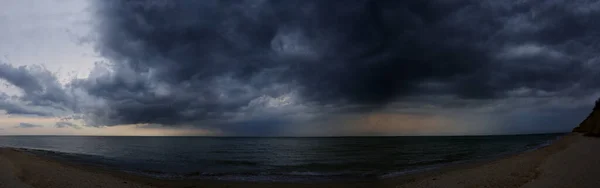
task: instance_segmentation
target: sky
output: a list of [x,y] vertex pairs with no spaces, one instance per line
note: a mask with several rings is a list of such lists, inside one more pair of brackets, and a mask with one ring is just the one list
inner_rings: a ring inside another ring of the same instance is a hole
[[136,0],[3,0],[0,6],[0,135],[139,135],[270,136],[362,136],[519,134],[569,131],[587,116],[600,93],[600,23],[600,2],[581,0],[433,0],[411,1],[361,0],[336,1],[322,0],[208,0],[198,1]]

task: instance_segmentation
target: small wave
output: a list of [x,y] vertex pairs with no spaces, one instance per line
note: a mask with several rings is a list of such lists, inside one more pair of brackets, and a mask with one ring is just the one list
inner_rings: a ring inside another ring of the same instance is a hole
[[36,154],[44,156],[59,157],[78,158],[84,158],[82,157],[93,158],[100,158],[105,159],[107,158],[102,156],[96,155],[85,154],[79,153],[73,153],[61,151],[49,150],[45,149],[29,148],[13,148],[19,151],[21,151],[29,153]]
[[148,176],[163,179],[202,179],[215,180],[238,181],[242,181],[259,182],[263,181],[276,182],[313,182],[337,180],[356,180],[374,178],[378,177],[372,172],[349,171],[335,172],[300,171],[282,172],[272,172],[267,171],[257,172],[222,172],[224,173],[206,172],[198,171],[186,173],[168,173],[160,171],[149,171],[145,170],[143,171],[126,171],[126,172],[135,174]]
[[151,174],[166,174],[166,172],[154,170],[141,170],[141,172]]
[[[408,162],[408,165],[419,166],[429,165],[434,164],[444,163],[448,162],[452,162],[452,160],[437,158],[439,159],[435,159],[417,160],[412,160]],[[404,165],[406,164],[401,164]]]
[[537,144],[533,146],[529,149],[528,149],[524,152],[531,151],[543,148],[549,146],[556,141],[563,137],[565,135],[561,135],[556,137],[555,138],[550,140],[546,140],[546,141],[540,144]]
[[371,167],[372,167],[373,163],[363,162],[355,162],[333,163],[317,162],[315,163],[308,163],[293,165],[280,166],[282,170],[283,169],[298,169],[311,171],[315,170],[320,171],[327,171],[334,170],[336,171],[340,169],[347,169],[348,167],[357,168],[366,167],[364,168]]
[[266,181],[269,182],[323,182],[335,180],[352,180],[365,179],[364,175],[371,173],[359,172],[325,172],[303,171],[294,171],[290,172],[258,172],[236,173],[211,173],[195,172],[190,174],[187,178],[210,179],[216,180],[237,181],[262,182]]
[[329,172],[325,172],[307,171],[294,171],[290,172],[280,173],[279,175],[301,176],[320,176],[324,177],[343,176],[368,176],[372,174],[371,172],[359,171],[347,171]]
[[343,175],[343,173],[327,173],[319,172],[301,171],[295,171],[287,173],[290,175],[307,176],[324,176],[339,175]]
[[217,160],[213,162],[217,164],[231,165],[235,165],[250,166],[257,166],[261,164],[257,162],[247,161],[229,160]]
[[437,169],[441,168],[442,165],[438,166],[433,166],[425,167],[414,169],[401,171],[389,172],[379,176],[380,179],[384,179],[389,178],[396,177],[409,174],[413,174],[423,172]]

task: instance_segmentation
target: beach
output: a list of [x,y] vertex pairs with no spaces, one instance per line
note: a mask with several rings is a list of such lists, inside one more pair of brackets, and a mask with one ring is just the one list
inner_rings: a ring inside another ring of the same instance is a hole
[[539,187],[600,187],[600,178],[596,178],[600,171],[600,150],[594,150],[600,147],[600,139],[573,133],[561,138],[548,146],[499,159],[490,161],[452,165],[429,171],[370,181],[347,181],[320,183],[251,182],[207,180],[163,180],[90,166],[67,163],[21,151],[17,149],[5,148],[0,149],[0,187],[14,188],[25,187],[53,188],[84,187],[404,187],[408,188],[419,187],[524,187],[532,188]]

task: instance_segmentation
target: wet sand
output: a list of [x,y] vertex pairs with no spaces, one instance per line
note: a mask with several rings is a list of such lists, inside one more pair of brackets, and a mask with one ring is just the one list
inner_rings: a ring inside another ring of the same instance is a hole
[[162,180],[94,167],[61,162],[13,149],[7,148],[0,149],[0,188],[13,188],[28,187],[51,188],[108,187],[112,188],[127,187],[270,187],[398,187],[404,188],[435,187],[445,188],[460,187],[476,188],[481,187],[525,187],[529,188],[544,187],[600,187],[600,149],[600,138],[583,137],[577,134],[571,134],[556,141],[549,146],[493,161],[449,166],[436,170],[386,179],[360,182],[301,183],[240,182],[205,180]]

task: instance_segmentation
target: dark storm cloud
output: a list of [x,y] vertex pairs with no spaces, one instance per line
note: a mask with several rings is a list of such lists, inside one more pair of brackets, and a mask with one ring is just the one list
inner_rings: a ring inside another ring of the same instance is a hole
[[[452,80],[461,75],[469,75],[486,66],[487,51],[479,44],[473,42],[478,33],[473,30],[464,31],[460,26],[446,24],[446,18],[453,14],[454,8],[447,11],[438,8],[436,3],[393,3],[381,1],[355,1],[345,2],[323,1],[298,1],[286,2],[264,1],[179,1],[175,2],[161,1],[111,1],[101,3],[100,16],[102,20],[99,47],[101,53],[120,62],[119,66],[126,66],[135,72],[148,74],[148,78],[127,86],[135,93],[148,90],[147,82],[163,82],[177,86],[185,83],[194,93],[209,97],[214,94],[214,88],[201,88],[224,76],[260,90],[276,83],[292,85],[301,91],[304,98],[323,104],[346,102],[353,104],[370,105],[380,105],[400,96],[409,94],[417,89],[418,83],[427,80]],[[93,87],[94,91],[126,87],[118,80],[113,83]],[[249,94],[245,90],[229,91],[234,97]],[[459,8],[459,4],[448,4],[447,6]],[[234,109],[240,104],[233,104]]]
[[598,90],[597,77],[599,58],[594,58],[599,50],[599,27],[594,18],[600,16],[598,10],[585,1],[527,1],[523,2],[477,1],[381,1],[372,0],[334,1],[121,1],[97,1],[98,33],[97,48],[100,53],[113,61],[112,72],[103,74],[96,79],[79,81],[74,84],[85,89],[90,95],[106,100],[109,111],[102,109],[101,124],[138,123],[174,124],[231,118],[237,113],[254,113],[244,111],[252,101],[262,96],[277,98],[296,91],[302,104],[318,108],[329,106],[362,110],[371,110],[385,104],[408,97],[423,95],[448,95],[463,99],[495,100],[510,97],[582,96]]
[[6,114],[17,115],[24,115],[45,116],[53,116],[53,113],[49,112],[45,112],[40,110],[37,110],[34,108],[26,106],[23,105],[13,101],[11,97],[4,93],[0,93],[0,110],[4,110]]
[[5,114],[18,115],[26,115],[45,116],[53,116],[53,113],[38,111],[37,111],[16,105],[3,103],[0,103],[0,109],[4,110],[7,113]]
[[4,80],[22,91],[23,95],[17,97],[9,96],[3,93],[0,93],[0,109],[5,111],[9,114],[23,114],[28,115],[51,116],[56,114],[54,113],[38,109],[41,107],[63,111],[74,109],[72,105],[71,100],[68,96],[67,91],[58,81],[55,75],[44,68],[39,66],[23,66],[15,67],[11,65],[3,63],[0,63],[0,79]]
[[14,127],[15,128],[39,128],[44,126],[40,125],[39,125],[27,123],[18,123],[20,124]]
[[[600,43],[599,4],[586,1],[538,1],[462,1],[436,0],[414,1],[357,0],[341,1],[303,0],[282,1],[254,0],[239,1],[235,0],[178,1],[144,0],[134,1],[107,0],[95,2],[95,49],[110,62],[97,65],[86,79],[77,79],[62,87],[49,71],[0,64],[0,78],[22,89],[24,95],[18,99],[28,106],[41,106],[75,112],[71,118],[82,119],[90,126],[105,126],[128,124],[194,125],[218,129],[235,134],[239,132],[260,135],[282,132],[282,126],[337,113],[361,113],[396,107],[392,111],[430,112],[438,109],[473,108],[521,98],[533,101],[552,98],[585,98],[599,91],[600,69]],[[6,105],[1,100],[0,107],[6,109]],[[434,110],[422,106],[435,106]]]

